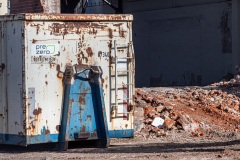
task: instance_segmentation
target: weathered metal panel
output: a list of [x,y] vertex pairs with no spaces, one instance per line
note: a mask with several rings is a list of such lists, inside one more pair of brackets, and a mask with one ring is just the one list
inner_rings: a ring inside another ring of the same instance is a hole
[[7,69],[6,67],[7,75],[7,98],[8,104],[7,102],[8,108],[7,106],[8,120],[7,118],[8,123],[7,130],[8,134],[17,134],[22,135],[25,133],[24,122],[24,113],[25,111],[23,105],[23,86],[23,71],[24,73],[23,66],[23,52],[22,48],[24,44],[23,29],[23,22],[19,21],[17,22],[8,22],[6,27],[7,31],[5,36],[7,36],[6,48],[7,54],[7,65],[6,63]]
[[0,106],[0,127],[1,143],[14,144],[18,144],[25,145],[26,142],[24,137],[25,133],[25,115],[26,109],[25,111],[24,103],[25,99],[23,97],[24,91],[23,78],[24,74],[23,66],[24,68],[23,60],[24,50],[23,46],[24,42],[23,25],[22,21],[13,22],[9,21],[1,21],[1,25],[0,56],[0,63],[1,67],[0,72],[0,87],[1,91]]
[[[84,69],[97,67],[99,70],[99,76],[96,80],[87,82],[80,79],[72,78],[71,83],[70,102],[71,106],[68,130],[68,139],[72,140],[84,138],[91,139],[96,139],[102,136],[99,131],[105,125],[99,123],[99,119],[106,113],[109,132],[111,137],[118,136],[124,133],[123,137],[132,136],[133,130],[132,122],[133,118],[130,109],[133,104],[133,99],[126,99],[130,96],[132,98],[134,85],[127,85],[134,82],[134,59],[129,59],[125,60],[124,58],[133,57],[133,51],[131,47],[131,32],[132,28],[131,24],[132,16],[128,15],[108,15],[104,16],[98,15],[53,15],[28,14],[24,15],[18,15],[4,16],[0,17],[0,21],[6,21],[8,31],[4,34],[8,37],[6,42],[7,52],[1,51],[2,55],[7,56],[8,61],[6,66],[8,75],[7,80],[8,115],[5,132],[1,123],[0,134],[11,139],[11,143],[22,144],[22,145],[39,143],[54,142],[58,142],[64,91],[63,74],[67,66],[79,67]],[[131,72],[122,76],[117,77],[117,81],[120,86],[117,93],[121,100],[117,111],[122,116],[113,116],[114,112],[112,111],[114,100],[110,97],[115,97],[116,92],[112,93],[115,79],[113,74],[116,68],[119,72],[123,72],[131,67]],[[118,66],[114,67],[114,54],[116,50],[118,57]],[[4,81],[0,76],[1,91],[4,91]],[[126,46],[122,49],[113,47],[115,42],[120,46]],[[4,58],[0,55],[0,61]],[[102,95],[96,93],[101,91]],[[83,72],[81,75],[86,76]],[[3,96],[0,100],[4,100]],[[105,103],[105,107],[101,106]]]
[[85,72],[79,74],[75,76],[75,81],[72,85],[71,88],[70,97],[71,115],[68,135],[69,133],[69,140],[80,139],[97,139],[97,128],[98,124],[97,117],[96,109],[95,108],[99,106],[96,101],[95,98],[96,94],[98,94],[94,89],[94,85],[93,81],[92,84],[89,79],[85,76],[89,74],[88,72],[90,71],[83,71]]
[[129,14],[118,15],[110,14],[46,14],[38,13],[40,14],[34,13],[35,14],[27,13],[26,14],[10,15],[4,16],[0,16],[0,21],[1,19],[10,20],[30,20],[41,21],[45,20],[50,21],[97,21],[133,21],[133,16]]

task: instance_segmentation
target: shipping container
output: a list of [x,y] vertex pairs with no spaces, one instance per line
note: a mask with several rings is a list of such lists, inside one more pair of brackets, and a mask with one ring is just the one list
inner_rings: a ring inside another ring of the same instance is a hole
[[5,144],[14,144],[26,146],[32,144],[69,141],[92,140],[115,138],[133,137],[133,115],[134,103],[133,99],[134,91],[134,52],[132,42],[132,27],[133,15],[84,15],[76,14],[72,15],[58,14],[20,14],[12,15],[0,16],[0,27],[1,31],[0,48],[0,143]]

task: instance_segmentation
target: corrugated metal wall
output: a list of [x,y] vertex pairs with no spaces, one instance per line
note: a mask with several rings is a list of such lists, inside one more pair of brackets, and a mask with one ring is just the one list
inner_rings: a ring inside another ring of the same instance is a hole
[[[133,25],[133,34],[136,57],[136,83],[137,87],[150,86],[189,85],[204,85],[212,83],[216,81],[220,81],[224,76],[234,74],[234,68],[237,63],[234,59],[238,59],[237,55],[232,53],[232,8],[231,1],[223,0],[200,0],[196,1],[188,0],[143,0],[135,1],[125,0],[123,4],[123,9],[124,13],[133,13],[135,19]],[[109,6],[103,4],[101,0],[93,0],[89,2],[88,13],[115,13]]]

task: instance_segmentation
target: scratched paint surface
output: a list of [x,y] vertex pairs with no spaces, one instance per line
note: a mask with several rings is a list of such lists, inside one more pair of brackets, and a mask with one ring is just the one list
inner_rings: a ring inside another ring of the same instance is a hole
[[94,93],[93,85],[91,85],[91,82],[87,79],[85,74],[88,74],[87,70],[83,73],[77,75],[75,80],[71,87],[70,96],[70,101],[71,115],[68,134],[69,134],[69,140],[80,139],[97,139],[97,124],[95,112],[96,112],[96,107],[101,107],[93,102],[97,93]]

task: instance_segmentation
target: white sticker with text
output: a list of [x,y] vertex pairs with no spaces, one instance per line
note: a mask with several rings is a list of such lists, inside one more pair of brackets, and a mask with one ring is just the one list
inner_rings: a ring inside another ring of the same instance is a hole
[[37,56],[51,56],[59,54],[60,48],[59,44],[32,44],[32,55]]

